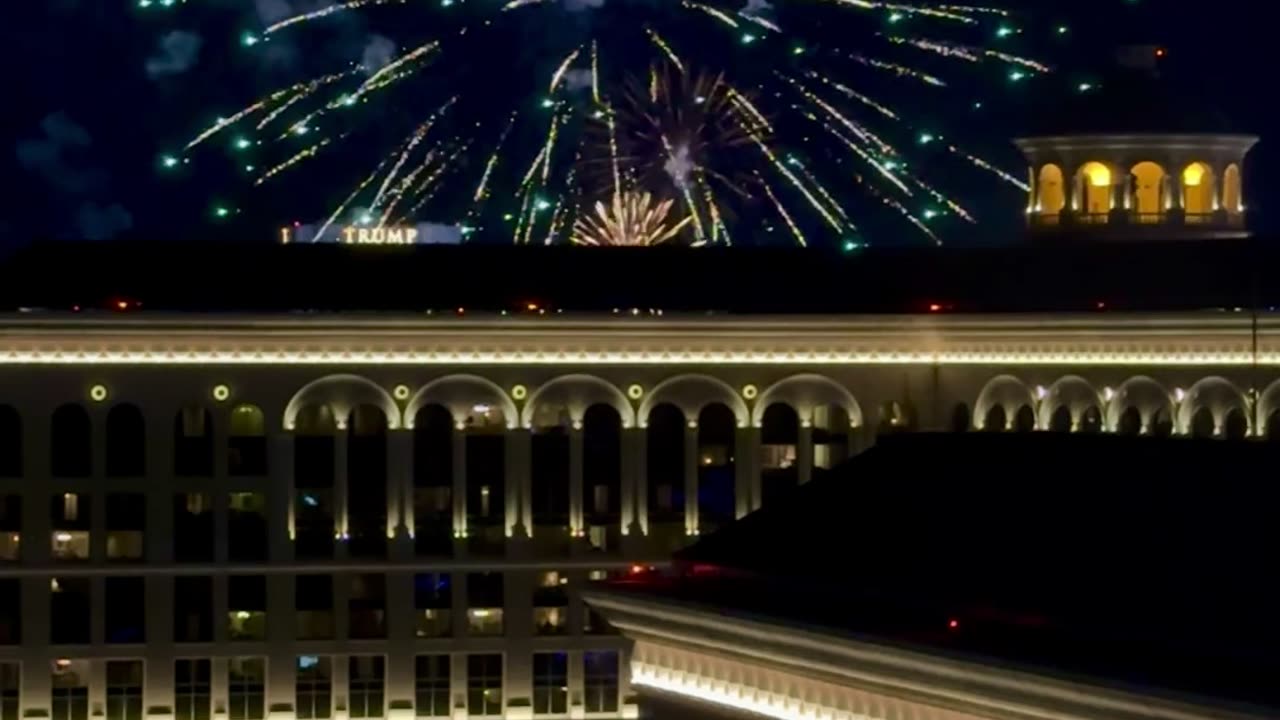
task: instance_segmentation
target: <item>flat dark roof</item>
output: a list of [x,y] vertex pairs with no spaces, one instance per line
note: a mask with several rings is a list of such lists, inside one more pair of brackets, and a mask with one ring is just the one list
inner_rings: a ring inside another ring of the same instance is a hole
[[1280,445],[1037,433],[892,436],[822,479],[704,539],[678,555],[676,578],[643,577],[620,587],[752,616],[829,629],[868,639],[1103,682],[1280,708],[1274,648],[1280,645],[1280,583],[1275,575],[1280,564],[1280,485],[1271,480],[1280,464]]
[[811,250],[646,248],[638,249],[465,246],[371,247],[169,242],[93,244],[49,243],[34,246],[0,263],[0,309],[35,307],[53,310],[106,307],[120,298],[140,301],[144,310],[234,312],[438,310],[462,307],[478,311],[518,310],[531,302],[568,312],[607,312],[613,308],[658,308],[675,312],[785,313],[924,312],[982,312],[1217,309],[1280,305],[1280,281],[1267,271],[1280,261],[1280,253],[1264,242],[1220,240],[1211,242],[1031,245],[994,249],[872,249],[847,254]]

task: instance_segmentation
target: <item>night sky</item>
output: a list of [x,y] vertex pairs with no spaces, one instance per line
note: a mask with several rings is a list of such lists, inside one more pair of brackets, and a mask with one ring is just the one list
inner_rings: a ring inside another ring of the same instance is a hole
[[[333,197],[351,186],[353,173],[336,181],[324,172],[306,173],[256,194],[252,211],[230,224],[211,219],[210,199],[237,186],[224,173],[196,171],[176,180],[157,171],[157,157],[197,131],[212,104],[228,110],[260,89],[293,80],[290,59],[247,67],[237,53],[238,18],[253,16],[254,3],[280,3],[288,0],[190,0],[185,15],[142,13],[129,6],[133,0],[42,0],[6,3],[0,13],[9,86],[0,125],[7,182],[0,212],[0,249],[9,250],[43,239],[147,239],[179,242],[186,239],[273,240],[275,224],[287,218],[292,203],[314,196]],[[1278,116],[1268,71],[1276,51],[1257,0],[1219,0],[1213,3],[1172,0],[1047,0],[1029,3],[1039,15],[1070,19],[1074,57],[1053,59],[1061,69],[1096,68],[1122,43],[1152,43],[1168,48],[1162,74],[1193,96],[1216,104],[1238,129],[1265,136],[1252,155],[1246,177],[1246,197],[1256,228],[1266,233],[1275,223],[1263,212],[1280,202],[1274,181],[1280,157],[1265,141]],[[957,242],[998,243],[1017,240],[1018,196],[992,182],[976,205],[1009,209],[987,212],[976,232]],[[367,27],[328,37],[321,46],[297,48],[311,60],[337,62],[369,47]],[[989,155],[1021,176],[1016,153],[994,137]],[[293,0],[294,7],[313,7],[324,3]]]

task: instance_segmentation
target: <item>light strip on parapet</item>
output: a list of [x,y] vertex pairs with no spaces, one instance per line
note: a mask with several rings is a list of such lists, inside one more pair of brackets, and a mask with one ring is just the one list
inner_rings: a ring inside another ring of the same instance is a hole
[[1246,352],[1212,352],[1154,351],[1122,352],[1024,351],[1014,352],[924,351],[752,350],[593,351],[580,349],[561,351],[528,350],[422,351],[384,351],[339,349],[285,350],[89,350],[89,349],[0,351],[0,365],[54,365],[58,366],[113,365],[177,366],[194,365],[262,366],[281,365],[392,365],[523,365],[782,365],[1005,365],[1028,366],[1225,366],[1280,365],[1280,352],[1253,354]]

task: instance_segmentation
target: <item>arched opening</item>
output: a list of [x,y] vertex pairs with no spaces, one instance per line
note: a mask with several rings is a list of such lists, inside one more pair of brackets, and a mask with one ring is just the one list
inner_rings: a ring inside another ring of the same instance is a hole
[[573,431],[570,413],[564,405],[545,402],[539,404],[533,417],[531,431],[531,472],[534,536],[546,550],[563,547],[567,541],[570,524],[570,435]]
[[434,404],[418,408],[413,420],[414,465],[414,536],[417,555],[447,555],[452,553],[453,529],[453,443],[454,421],[448,409],[440,405]]
[[228,441],[228,472],[233,476],[262,476],[268,473],[267,456],[267,440],[265,416],[261,409],[253,405],[243,404],[232,409],[229,416]]
[[213,440],[212,415],[202,406],[187,406],[178,411],[175,417],[173,430],[174,470],[175,474],[181,477],[211,476],[213,472]]
[[1064,175],[1061,167],[1055,164],[1047,164],[1040,169],[1037,186],[1036,211],[1041,218],[1057,218],[1066,205],[1066,190],[1064,186]]
[[50,464],[52,475],[59,477],[88,477],[92,471],[91,422],[87,411],[79,404],[67,404],[56,409],[51,417]]
[[465,434],[466,503],[468,546],[471,551],[484,554],[502,553],[505,540],[505,438],[507,430],[507,419],[502,408],[483,403],[477,403],[469,408],[462,421]]
[[736,425],[736,418],[732,410],[721,403],[713,403],[704,407],[698,416],[697,451],[698,475],[698,507],[699,533],[709,534],[733,521],[735,517],[735,466],[733,453]]
[[1141,434],[1142,430],[1142,415],[1138,408],[1134,407],[1128,407],[1122,413],[1116,428],[1116,432],[1121,435],[1128,436],[1137,436]]
[[812,432],[813,454],[812,481],[821,480],[830,470],[849,458],[849,431],[852,423],[847,409],[843,405],[831,404],[818,406],[812,409]]
[[774,403],[767,407],[763,415],[761,430],[761,480],[762,506],[769,506],[781,500],[794,491],[798,485],[797,450],[799,427],[799,419],[795,410],[789,405],[782,403]]
[[145,475],[145,459],[146,449],[145,422],[142,412],[137,406],[125,403],[112,407],[106,417],[106,475],[110,477],[140,477]]
[[1244,411],[1238,407],[1232,409],[1227,415],[1223,424],[1223,436],[1229,440],[1242,440],[1248,438],[1249,428],[1249,423]]
[[0,477],[14,478],[21,477],[23,473],[23,432],[21,416],[14,407],[7,405],[0,405]]
[[1231,163],[1226,169],[1223,176],[1223,207],[1228,213],[1237,214],[1244,211],[1242,193],[1241,174],[1239,166]]
[[998,433],[1009,430],[1007,413],[1002,405],[997,404],[990,407],[985,415],[983,424],[981,429],[986,432]]
[[1161,408],[1154,413],[1151,420],[1150,433],[1153,437],[1162,438],[1172,437],[1174,430],[1174,422],[1172,413],[1167,408]]
[[1103,422],[1101,410],[1096,406],[1090,406],[1081,414],[1076,431],[1083,433],[1094,434],[1102,432],[1103,428]]
[[308,405],[299,410],[295,419],[294,438],[295,535],[294,540],[295,555],[300,559],[319,559],[332,558],[335,529],[334,497],[336,421],[328,405]]
[[619,548],[622,527],[621,508],[621,447],[622,417],[612,405],[594,404],[587,409],[583,418],[583,493],[583,512],[588,537],[593,548],[605,551]]
[[964,433],[970,430],[972,422],[972,416],[971,411],[967,403],[958,403],[953,409],[951,415],[950,430],[955,433]]
[[1216,423],[1212,411],[1208,408],[1201,408],[1194,413],[1191,421],[1190,430],[1190,436],[1197,438],[1213,438],[1216,434]]
[[352,410],[346,422],[348,437],[347,474],[347,515],[348,551],[352,557],[382,557],[386,555],[387,537],[387,462],[388,430],[387,418],[382,408],[362,403]]
[[650,536],[654,538],[659,547],[673,549],[683,543],[686,532],[685,439],[687,422],[683,412],[673,404],[665,403],[653,408],[649,413],[646,430],[646,456],[647,512]]
[[1036,428],[1035,414],[1033,409],[1028,405],[1022,405],[1018,410],[1014,418],[1013,428],[1015,432],[1025,433],[1034,431]]
[[1202,162],[1195,162],[1184,168],[1181,179],[1184,201],[1185,214],[1189,222],[1207,219],[1216,209],[1214,205],[1216,179],[1210,166]]
[[1059,406],[1054,412],[1050,420],[1049,431],[1056,433],[1070,433],[1073,429],[1073,422],[1069,408],[1065,406]]
[[890,401],[883,404],[880,409],[880,420],[878,428],[878,434],[883,435],[887,434],[913,432],[916,428],[916,416],[914,408],[909,402]]
[[1144,161],[1134,166],[1130,172],[1130,192],[1132,213],[1142,222],[1158,222],[1163,215],[1167,205],[1167,200],[1164,186],[1166,174],[1163,167],[1154,162]]
[[1267,419],[1266,430],[1266,438],[1268,442],[1280,442],[1280,409],[1274,410]]
[[1090,216],[1105,216],[1110,212],[1113,180],[1110,168],[1102,163],[1094,161],[1082,166],[1080,170],[1081,202],[1079,210],[1082,214]]

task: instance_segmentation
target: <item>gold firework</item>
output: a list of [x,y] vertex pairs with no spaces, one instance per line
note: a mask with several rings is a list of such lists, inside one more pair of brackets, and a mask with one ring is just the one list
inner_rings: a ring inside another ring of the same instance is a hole
[[667,220],[674,201],[666,200],[655,203],[650,193],[630,191],[614,195],[610,204],[595,202],[594,215],[588,214],[579,217],[574,224],[572,240],[574,244],[593,246],[634,247],[647,247],[662,244],[675,237],[693,217],[689,217],[671,226]]

